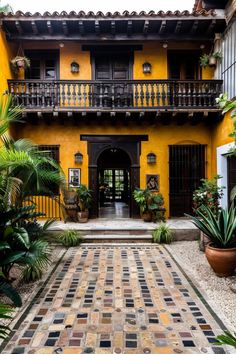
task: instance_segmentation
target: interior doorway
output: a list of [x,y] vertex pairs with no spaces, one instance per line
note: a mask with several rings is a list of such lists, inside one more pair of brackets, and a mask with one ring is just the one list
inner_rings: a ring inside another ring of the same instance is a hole
[[113,148],[109,148],[102,152],[98,159],[98,175],[99,197],[98,196],[99,204],[99,218],[130,218],[130,170],[131,162],[129,157],[127,153],[121,149]]

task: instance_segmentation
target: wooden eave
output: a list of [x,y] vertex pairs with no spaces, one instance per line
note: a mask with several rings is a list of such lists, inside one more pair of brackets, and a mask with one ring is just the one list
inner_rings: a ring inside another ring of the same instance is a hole
[[42,15],[37,13],[33,14],[17,12],[16,14],[0,14],[1,25],[7,36],[8,40],[57,40],[104,41],[102,42],[120,40],[125,41],[140,40],[175,40],[179,41],[194,40],[212,40],[214,37],[214,33],[224,31],[226,23],[224,11],[211,11],[201,10],[201,11],[189,13],[188,11],[180,12],[179,11],[173,12],[169,11],[165,13],[161,11],[157,13],[152,12],[148,13],[142,12],[139,14],[126,12],[122,14],[116,13],[112,14],[108,13],[104,15],[100,12],[96,14],[90,13],[77,13],[72,12],[68,14],[64,12],[60,14],[56,13],[51,14],[47,13]]

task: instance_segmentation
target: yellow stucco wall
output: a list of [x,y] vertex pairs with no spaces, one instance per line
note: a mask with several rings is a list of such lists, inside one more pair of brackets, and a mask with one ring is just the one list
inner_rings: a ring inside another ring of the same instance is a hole
[[2,94],[8,88],[7,83],[7,79],[11,79],[12,78],[12,74],[10,68],[10,64],[11,52],[6,40],[4,32],[1,29],[0,32],[0,93]]
[[[80,141],[80,134],[123,135],[147,134],[150,140],[142,143],[142,153],[140,159],[140,184],[141,188],[145,188],[146,174],[160,174],[160,191],[164,197],[167,210],[167,217],[169,214],[169,190],[168,151],[168,145],[179,144],[191,144],[198,143],[207,145],[207,162],[211,161],[211,133],[209,128],[202,124],[195,126],[188,124],[183,126],[171,125],[167,126],[163,125],[154,125],[144,124],[140,126],[133,124],[126,126],[118,123],[115,127],[110,122],[105,125],[101,125],[94,123],[88,126],[81,124],[76,125],[70,124],[61,125],[56,123],[48,125],[42,122],[38,125],[31,125],[28,123],[21,128],[15,138],[26,137],[33,140],[37,144],[60,144],[60,163],[68,179],[68,168],[81,168],[81,184],[88,184],[88,165],[87,142]],[[147,153],[154,152],[157,156],[157,163],[153,166],[147,164]],[[82,165],[76,165],[74,162],[74,154],[79,150],[84,156]],[[209,162],[207,165],[207,177],[211,177],[211,168]]]

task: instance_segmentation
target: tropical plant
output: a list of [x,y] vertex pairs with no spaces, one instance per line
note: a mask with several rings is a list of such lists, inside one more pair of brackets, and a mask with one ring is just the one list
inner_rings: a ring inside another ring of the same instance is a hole
[[27,265],[26,266],[23,270],[23,278],[26,282],[35,281],[42,278],[43,273],[51,262],[50,258],[51,254],[51,248],[48,243],[48,242],[41,240],[36,240],[32,242],[31,242],[27,251],[22,260],[22,263]]
[[192,216],[185,214],[187,216],[191,218],[193,223],[195,224],[198,229],[208,236],[214,248],[224,248],[222,249],[232,248],[236,246],[236,209],[232,203],[231,207],[227,210],[221,209],[218,214],[218,216],[215,216],[211,209],[207,206],[203,206],[197,210],[197,217]]
[[172,232],[169,227],[168,225],[163,222],[161,222],[161,223],[152,233],[153,242],[158,243],[170,244],[172,241]]
[[193,196],[193,209],[195,213],[200,208],[204,205],[209,207],[214,214],[214,215],[218,215],[220,208],[220,200],[223,196],[223,188],[225,187],[219,187],[218,184],[218,180],[222,178],[221,176],[217,175],[212,179],[211,180],[205,179],[201,179],[201,183],[202,183],[200,187],[194,191]]
[[224,334],[218,335],[216,338],[216,344],[221,345],[228,345],[233,347],[236,348],[236,332],[232,333],[228,331],[224,331]]
[[92,199],[92,191],[85,186],[86,185],[81,185],[77,188],[76,192],[77,192],[79,208],[80,208],[80,211],[84,211],[88,210],[91,205]]
[[222,53],[218,51],[216,52],[215,52],[211,54],[207,54],[205,53],[201,56],[200,57],[200,66],[202,66],[204,68],[208,66],[211,66],[211,59],[214,58],[213,61],[215,58],[215,61],[221,61],[223,57]]
[[0,304],[0,338],[3,339],[7,338],[9,335],[11,331],[12,330],[8,327],[10,326],[5,325],[5,321],[7,320],[11,320],[12,318],[13,308],[8,305],[1,303]]
[[133,193],[134,198],[136,202],[140,209],[141,214],[148,212],[151,212],[155,221],[159,220],[163,218],[163,208],[164,200],[163,196],[159,193],[158,195],[154,193],[148,189],[141,189],[137,188]]
[[0,2],[0,13],[5,13],[12,12],[12,9],[10,5],[9,4],[3,5],[1,5],[1,0]]
[[[231,119],[233,119],[233,129],[231,133],[230,132],[229,137],[232,137],[234,140],[234,146],[229,150],[228,154],[229,158],[231,156],[235,156],[236,154],[236,106],[236,99],[232,100],[229,100],[226,92],[225,94],[220,94],[220,95],[217,99],[216,97],[216,101],[221,109],[222,109],[222,114],[224,114],[230,111],[231,111],[230,114]],[[231,201],[235,199],[236,197],[236,186],[232,189],[230,197]]]
[[78,245],[82,242],[82,238],[81,236],[77,231],[73,230],[67,230],[59,235],[58,238],[59,242],[63,245],[67,247],[73,247]]

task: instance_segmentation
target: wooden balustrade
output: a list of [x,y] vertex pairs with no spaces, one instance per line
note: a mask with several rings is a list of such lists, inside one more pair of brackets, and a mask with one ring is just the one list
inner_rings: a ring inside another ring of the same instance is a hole
[[28,110],[37,109],[45,109],[49,108],[57,110],[64,109],[82,110],[86,111],[93,110],[137,110],[145,110],[165,108],[166,109],[205,109],[217,108],[215,100],[222,91],[222,80],[129,80],[77,81],[61,80],[53,81],[31,80],[8,80],[9,92],[13,95],[15,104],[20,105]]

